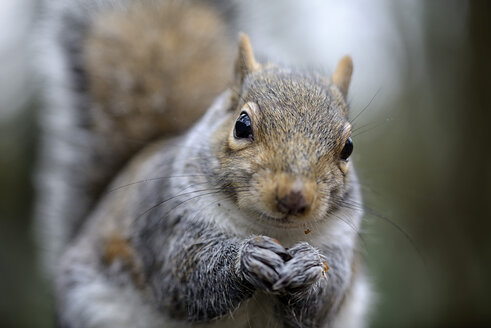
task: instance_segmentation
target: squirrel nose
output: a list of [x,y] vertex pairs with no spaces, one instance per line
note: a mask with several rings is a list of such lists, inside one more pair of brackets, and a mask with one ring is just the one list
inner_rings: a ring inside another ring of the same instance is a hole
[[303,214],[308,210],[309,206],[302,192],[303,191],[293,190],[289,192],[289,193],[282,197],[277,197],[277,208],[281,213],[288,214]]

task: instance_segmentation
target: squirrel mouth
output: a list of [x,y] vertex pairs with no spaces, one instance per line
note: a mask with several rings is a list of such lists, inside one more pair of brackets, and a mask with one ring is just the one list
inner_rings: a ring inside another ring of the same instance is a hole
[[275,216],[269,215],[265,213],[261,213],[260,218],[261,220],[269,225],[273,224],[274,225],[278,227],[285,228],[292,228],[301,227],[305,225],[305,218],[304,220],[300,220],[299,218],[294,215],[288,214],[284,214],[280,216]]
[[304,227],[308,223],[315,219],[310,215],[302,215],[302,216],[289,213],[282,213],[270,211],[265,211],[255,208],[249,208],[250,218],[251,219],[256,221],[267,227],[273,226],[279,228],[291,229],[294,228],[299,228]]

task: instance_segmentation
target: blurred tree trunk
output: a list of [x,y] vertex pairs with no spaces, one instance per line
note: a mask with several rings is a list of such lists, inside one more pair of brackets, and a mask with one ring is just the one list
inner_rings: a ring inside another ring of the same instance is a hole
[[[425,3],[427,31],[427,57],[433,102],[437,105],[442,124],[447,126],[452,152],[448,163],[441,163],[449,166],[445,182],[441,189],[446,191],[448,197],[442,197],[444,203],[441,207],[447,209],[438,220],[439,230],[443,235],[434,237],[439,243],[441,258],[439,278],[444,281],[445,291],[441,298],[443,312],[439,321],[441,327],[485,326],[491,323],[491,313],[489,309],[491,302],[490,266],[491,252],[490,232],[491,228],[490,155],[491,67],[491,1],[469,1],[465,20],[467,27],[464,41],[459,48],[457,40],[443,29],[452,30],[452,14],[465,15],[465,12],[456,12],[455,2],[449,1],[444,3]],[[455,221],[453,229],[448,229],[451,220]],[[442,14],[450,11],[451,15],[446,15],[442,22]],[[427,140],[438,146],[439,140]]]

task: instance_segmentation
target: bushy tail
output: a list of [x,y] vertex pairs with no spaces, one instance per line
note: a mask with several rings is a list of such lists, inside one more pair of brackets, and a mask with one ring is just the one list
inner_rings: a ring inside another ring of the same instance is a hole
[[191,125],[209,106],[216,95],[225,89],[231,78],[233,50],[229,29],[216,5],[205,1],[168,1],[91,0],[61,1],[46,1],[41,48],[43,61],[39,64],[44,78],[44,106],[42,114],[42,137],[38,175],[37,231],[41,237],[45,265],[50,272],[64,248],[77,233],[92,208],[109,182],[131,156],[155,138],[177,134]]

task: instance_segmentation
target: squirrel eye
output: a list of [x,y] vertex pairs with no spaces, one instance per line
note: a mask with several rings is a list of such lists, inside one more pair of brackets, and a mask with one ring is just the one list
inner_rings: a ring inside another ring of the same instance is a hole
[[246,138],[251,139],[253,138],[252,129],[252,125],[251,120],[248,114],[244,112],[242,113],[241,113],[235,124],[234,135],[235,139]]
[[347,160],[352,153],[353,149],[353,143],[351,137],[349,137],[346,141],[346,142],[342,151],[341,150],[340,159],[345,160]]

